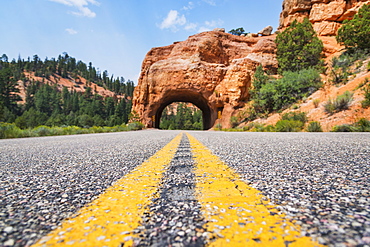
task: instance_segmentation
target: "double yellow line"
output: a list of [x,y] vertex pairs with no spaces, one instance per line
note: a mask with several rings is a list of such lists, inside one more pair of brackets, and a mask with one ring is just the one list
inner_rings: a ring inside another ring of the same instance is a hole
[[[196,178],[196,196],[202,207],[203,216],[208,223],[204,226],[210,235],[206,245],[213,246],[284,246],[288,243],[292,246],[320,246],[309,238],[300,236],[300,229],[290,221],[284,219],[284,215],[278,212],[260,192],[241,181],[238,175],[202,144],[187,133],[196,165],[194,171]],[[134,231],[141,224],[141,218],[154,197],[159,195],[158,190],[163,175],[169,166],[178,148],[182,135],[181,133],[163,148],[133,171],[116,182],[95,200],[87,206],[83,208],[73,217],[64,221],[61,226],[40,240],[35,246],[133,246],[133,239],[137,237]]]
[[285,219],[285,215],[280,213],[261,192],[249,186],[241,180],[238,174],[216,156],[207,148],[193,137],[188,135],[196,166],[195,170],[196,182],[196,190],[197,198],[201,205],[204,218],[208,222],[205,227],[208,231],[212,232],[208,246],[288,246],[321,246],[314,242],[308,237],[302,236],[299,227],[294,225],[291,221]]

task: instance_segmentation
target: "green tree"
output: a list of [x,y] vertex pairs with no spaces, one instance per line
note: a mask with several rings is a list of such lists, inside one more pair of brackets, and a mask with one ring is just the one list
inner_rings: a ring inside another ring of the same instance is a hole
[[245,32],[245,31],[243,27],[241,27],[239,28],[230,30],[229,33],[235,35],[239,36],[246,33]]
[[36,110],[33,107],[28,110],[24,112],[20,118],[22,119],[18,119],[17,117],[16,124],[21,128],[32,128],[36,127],[40,125],[44,125],[48,119],[48,116],[44,113]]
[[[17,94],[19,91],[16,80],[13,77],[11,68],[7,67],[9,68],[4,68],[0,70],[0,121],[7,121],[12,120],[13,117],[9,118],[9,116],[17,114],[19,109],[17,103],[17,102],[21,100],[20,96]],[[13,114],[4,114],[9,111],[9,112]],[[9,115],[6,117],[4,116]]]
[[113,98],[111,97],[107,97],[105,100],[105,111],[107,115],[107,117],[109,117],[114,114],[115,110],[115,103]]
[[193,125],[191,121],[190,120],[186,120],[184,124],[184,129],[187,130],[192,130],[193,129]]
[[115,111],[115,115],[119,120],[116,125],[119,125],[123,123],[127,123],[128,121],[128,115],[126,109],[126,100],[122,98],[116,106]]
[[292,72],[288,71],[283,73],[283,77],[279,80],[273,81],[262,86],[260,90],[255,94],[254,94],[252,98],[254,101],[254,107],[257,112],[263,113],[270,112],[282,109],[287,107],[291,104],[302,98],[311,94],[315,91],[322,86],[321,78],[317,70],[313,69],[308,69],[306,70],[302,70],[298,72]]
[[57,89],[56,86],[51,86],[47,84],[43,84],[40,88],[36,93],[34,97],[35,106],[37,111],[44,113],[48,116],[50,116],[53,114],[57,114],[61,111],[61,107],[60,105],[61,101],[60,94]]
[[352,20],[345,20],[342,27],[338,30],[338,34],[336,38],[339,43],[345,45],[346,48],[353,48],[366,49],[370,48],[370,5],[364,5],[354,17]]
[[93,122],[94,124],[92,125],[97,126],[104,126],[105,124],[104,120],[103,119],[100,115],[95,115],[93,118]]
[[175,111],[167,109],[177,106],[170,105],[163,110],[160,122],[160,129],[178,129],[197,130],[201,130],[203,125],[202,122],[202,111],[187,106],[186,103],[178,103],[177,108],[176,114],[171,114]]
[[321,66],[321,54],[323,50],[323,45],[322,41],[318,38],[309,20],[306,17],[302,23],[297,22],[296,20],[285,30],[279,34],[276,39],[277,49],[277,58],[279,66],[279,73],[283,73],[285,71],[298,71],[312,67],[316,67]]
[[85,114],[78,116],[78,122],[80,127],[83,127],[88,128],[93,126],[94,125],[94,121],[92,117],[86,114]]
[[263,69],[262,65],[259,65],[256,70],[254,74],[253,81],[252,80],[253,88],[250,92],[252,96],[258,92],[261,88],[263,86],[268,83],[269,79],[270,79],[268,75],[266,75]]
[[[24,60],[19,57],[9,62],[8,58],[5,54],[0,57],[0,121],[12,122],[16,121],[17,125],[23,128],[34,127],[40,125],[58,126],[63,125],[75,125],[86,126],[97,125],[101,126],[106,124],[115,125],[126,123],[132,107],[131,100],[135,86],[133,82],[129,80],[125,81],[123,77],[115,79],[112,76],[108,78],[108,72],[104,71],[102,76],[91,63],[87,64],[70,57],[66,52],[56,58],[41,60],[36,54],[31,58]],[[54,74],[58,74],[65,78],[73,78],[76,85],[81,84],[81,77],[87,79],[89,84],[84,93],[73,91],[65,87],[60,91],[57,86],[47,81],[49,79],[60,79]],[[111,97],[105,98],[97,93],[97,86],[93,86],[94,90],[89,86],[93,83],[113,91],[122,96],[119,100],[115,97]],[[17,81],[21,79],[24,81],[26,86],[26,103],[22,106],[18,106],[18,102],[20,98],[18,94]],[[28,81],[22,71],[34,72],[38,76],[43,78],[39,81]]]
[[66,120],[66,116],[63,114],[53,113],[55,114],[52,114],[46,122],[45,125],[50,126],[60,126],[65,124]]

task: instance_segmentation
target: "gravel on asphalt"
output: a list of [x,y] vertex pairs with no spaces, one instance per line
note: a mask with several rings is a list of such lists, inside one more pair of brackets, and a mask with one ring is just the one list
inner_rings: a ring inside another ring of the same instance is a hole
[[[370,246],[370,135],[365,133],[261,133],[205,132],[189,131],[189,133],[201,142],[235,170],[247,184],[259,190],[275,204],[290,219],[299,225],[303,236],[310,236],[322,244],[333,246]],[[135,132],[4,140],[0,140],[0,246],[28,246],[60,224],[62,220],[71,216],[80,208],[93,200],[114,182],[129,172],[160,149],[179,133],[179,131],[146,130]],[[174,246],[202,246],[206,238],[203,227],[205,221],[200,214],[200,207],[193,195],[194,186],[193,163],[189,154],[189,145],[185,137],[174,159],[163,179],[161,191],[143,218],[143,225],[136,230],[143,238],[135,240],[137,244],[143,246],[164,246],[170,243]]]
[[322,244],[333,246],[370,246],[370,134],[364,133],[254,133],[200,132],[189,132],[239,173],[247,184],[259,190],[273,202],[290,218],[300,225],[304,235],[312,237]]
[[0,246],[29,246],[60,224],[62,220],[71,216],[80,208],[93,200],[115,181],[123,176],[154,154],[176,136],[178,132],[152,130],[146,131],[83,135],[0,140],[0,227],[1,231],[0,240]]

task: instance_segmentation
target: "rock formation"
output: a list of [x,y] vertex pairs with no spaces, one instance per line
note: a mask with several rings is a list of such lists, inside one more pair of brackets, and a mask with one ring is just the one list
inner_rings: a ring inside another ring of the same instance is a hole
[[[187,40],[163,47],[154,48],[149,51],[143,62],[140,78],[134,92],[133,105],[133,110],[147,127],[154,127],[159,128],[161,114],[165,107],[174,102],[191,102],[201,109],[203,113],[204,129],[208,129],[219,123],[225,128],[230,127],[230,119],[248,100],[250,84],[256,67],[260,64],[266,69],[274,73],[277,69],[275,36],[254,37],[259,34],[249,34],[243,37],[229,34],[223,29],[215,29],[215,30],[190,36]],[[370,4],[370,0],[283,0],[283,10],[280,17],[280,30],[289,26],[296,19],[301,22],[306,16],[313,24],[314,28],[324,42],[324,53],[328,57],[340,50],[337,46],[334,37],[323,37],[335,35],[343,20],[352,18],[364,4]],[[263,30],[259,33],[267,35],[273,32],[269,26],[268,30]]]
[[272,34],[273,28],[272,26],[268,26],[266,27],[257,33],[260,34],[263,36],[270,36]]
[[229,34],[220,30],[201,33],[191,36],[186,41],[178,42],[168,46],[150,49],[143,62],[140,78],[134,92],[133,109],[139,116],[141,121],[148,127],[159,127],[159,122],[163,109],[173,102],[191,102],[200,108],[203,113],[204,129],[209,129],[217,123],[221,123],[223,127],[230,127],[230,118],[237,109],[243,106],[248,99],[249,89],[254,71],[259,64],[273,71],[277,70],[276,47],[273,36],[269,37],[248,38]]
[[225,28],[216,28],[212,31],[221,32],[225,32]]
[[300,21],[307,17],[313,24],[314,29],[318,34],[320,36],[332,36],[336,35],[337,31],[340,27],[342,22],[347,19],[352,19],[353,17],[364,4],[370,4],[370,0],[284,0],[283,5],[283,10],[280,16],[280,29],[283,29],[287,27],[296,19]]

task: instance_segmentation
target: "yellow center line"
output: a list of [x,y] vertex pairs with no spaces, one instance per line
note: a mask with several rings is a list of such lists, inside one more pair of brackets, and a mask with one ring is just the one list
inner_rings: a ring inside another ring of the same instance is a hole
[[304,235],[302,238],[300,228],[292,222],[285,218],[284,214],[278,211],[270,201],[262,195],[262,192],[249,186],[241,180],[238,174],[216,156],[206,147],[192,136],[187,134],[189,139],[196,167],[194,172],[196,177],[196,196],[201,205],[203,215],[208,223],[204,226],[211,234],[208,239],[209,246],[304,246],[322,246]]
[[79,210],[76,215],[71,218],[64,221],[60,227],[43,238],[33,246],[121,246],[131,246],[133,243],[132,239],[135,235],[132,231],[139,226],[141,221],[141,217],[153,198],[156,194],[162,177],[165,170],[169,167],[170,163],[173,158],[181,140],[183,134],[179,134],[169,143],[146,161],[136,168],[133,171],[117,181],[95,200],[88,205]]

